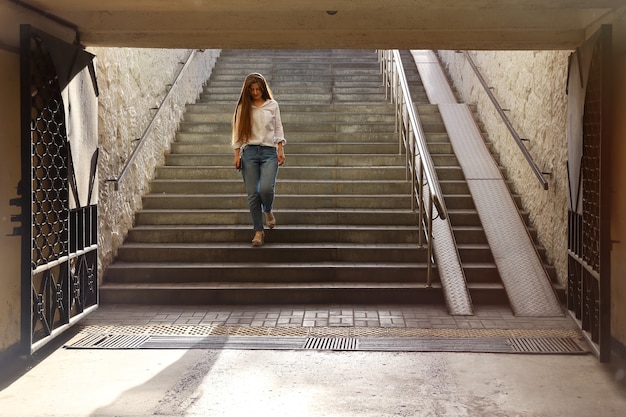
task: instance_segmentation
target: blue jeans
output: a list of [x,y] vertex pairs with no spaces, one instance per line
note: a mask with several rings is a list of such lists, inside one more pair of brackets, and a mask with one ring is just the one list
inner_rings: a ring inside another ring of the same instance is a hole
[[241,170],[248,197],[248,202],[253,224],[254,230],[259,231],[264,229],[263,222],[263,214],[272,210],[275,192],[275,183],[278,171],[277,148],[267,146],[249,145],[243,149],[241,156]]

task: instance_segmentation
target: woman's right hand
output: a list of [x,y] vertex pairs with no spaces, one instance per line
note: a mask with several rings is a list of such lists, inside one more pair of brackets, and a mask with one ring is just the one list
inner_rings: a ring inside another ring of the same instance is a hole
[[241,148],[238,148],[234,149],[234,157],[233,166],[238,170],[242,169],[241,168]]

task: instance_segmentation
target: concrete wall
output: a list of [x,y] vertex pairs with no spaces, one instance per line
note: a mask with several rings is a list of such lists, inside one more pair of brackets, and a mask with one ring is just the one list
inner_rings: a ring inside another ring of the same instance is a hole
[[166,103],[136,160],[117,190],[105,180],[118,177],[137,142],[136,139],[142,136],[155,112],[154,108],[159,106],[169,87],[191,50],[138,49],[118,48],[93,48],[88,50],[97,56],[97,72],[100,91],[99,104],[99,144],[100,148],[99,171],[99,275],[101,280],[103,271],[111,263],[134,220],[134,213],[142,207],[142,196],[149,191],[149,182],[157,165],[163,162],[165,153],[173,139],[187,103],[193,102],[198,98],[204,84],[209,77],[219,54],[219,50],[208,50],[197,53],[181,80]]
[[463,54],[452,51],[439,51],[440,59],[452,78],[463,102],[477,105],[481,120],[485,125],[488,136],[507,171],[508,178],[514,183],[514,188],[522,197],[524,208],[529,211],[532,224],[537,228],[539,239],[546,248],[550,262],[556,266],[559,281],[564,284],[567,277],[567,195],[568,185],[566,167],[567,156],[566,137],[566,82],[569,51],[472,52],[471,56],[503,108],[508,109],[507,115],[522,138],[528,138],[527,147],[540,169],[552,175],[546,177],[550,185],[547,191],[543,189],[502,121]]
[[19,198],[17,187],[21,178],[20,149],[20,109],[18,103],[20,102],[19,89],[19,54],[0,50],[0,82],[3,86],[0,90],[0,142],[2,146],[2,162],[0,166],[0,223],[0,285],[0,352],[19,342],[20,338],[20,296],[21,288],[20,283],[21,237],[13,231],[21,224],[12,221],[12,216],[18,216],[21,212],[20,208],[10,204],[10,200]]

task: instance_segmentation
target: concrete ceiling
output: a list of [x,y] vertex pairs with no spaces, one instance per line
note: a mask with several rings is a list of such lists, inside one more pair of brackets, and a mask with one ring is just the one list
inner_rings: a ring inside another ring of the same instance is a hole
[[278,48],[369,48],[486,49],[492,50],[541,49],[572,49],[579,45],[603,23],[625,13],[625,0],[0,0],[0,39],[9,44],[11,22],[15,27],[20,21],[8,17],[7,12],[62,22],[63,30],[77,31],[79,42],[87,46],[182,48]]

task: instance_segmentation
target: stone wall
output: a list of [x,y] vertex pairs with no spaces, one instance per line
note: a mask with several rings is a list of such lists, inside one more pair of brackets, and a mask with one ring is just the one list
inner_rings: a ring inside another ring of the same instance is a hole
[[529,139],[526,145],[541,171],[552,173],[545,178],[549,181],[548,191],[543,189],[509,132],[463,54],[452,51],[439,51],[440,60],[452,79],[462,102],[477,105],[480,122],[484,123],[488,136],[507,171],[508,178],[513,182],[515,191],[521,195],[523,206],[530,214],[530,220],[537,229],[540,242],[546,247],[550,262],[555,265],[560,283],[565,284],[567,276],[567,200],[568,184],[566,167],[567,155],[566,128],[566,83],[569,51],[482,51],[470,53],[474,61],[502,107],[508,109],[507,114],[513,126],[522,138]]
[[99,226],[99,276],[113,260],[128,231],[133,225],[135,212],[142,208],[142,198],[149,190],[149,184],[156,166],[162,163],[182,119],[186,104],[194,102],[200,95],[203,85],[208,80],[220,50],[206,50],[197,52],[159,114],[137,157],[116,190],[114,184],[106,180],[117,178],[122,170],[132,151],[148,127],[152,118],[190,53],[189,50],[107,48],[92,48],[88,50],[96,55],[99,92],[98,128],[99,132]]

